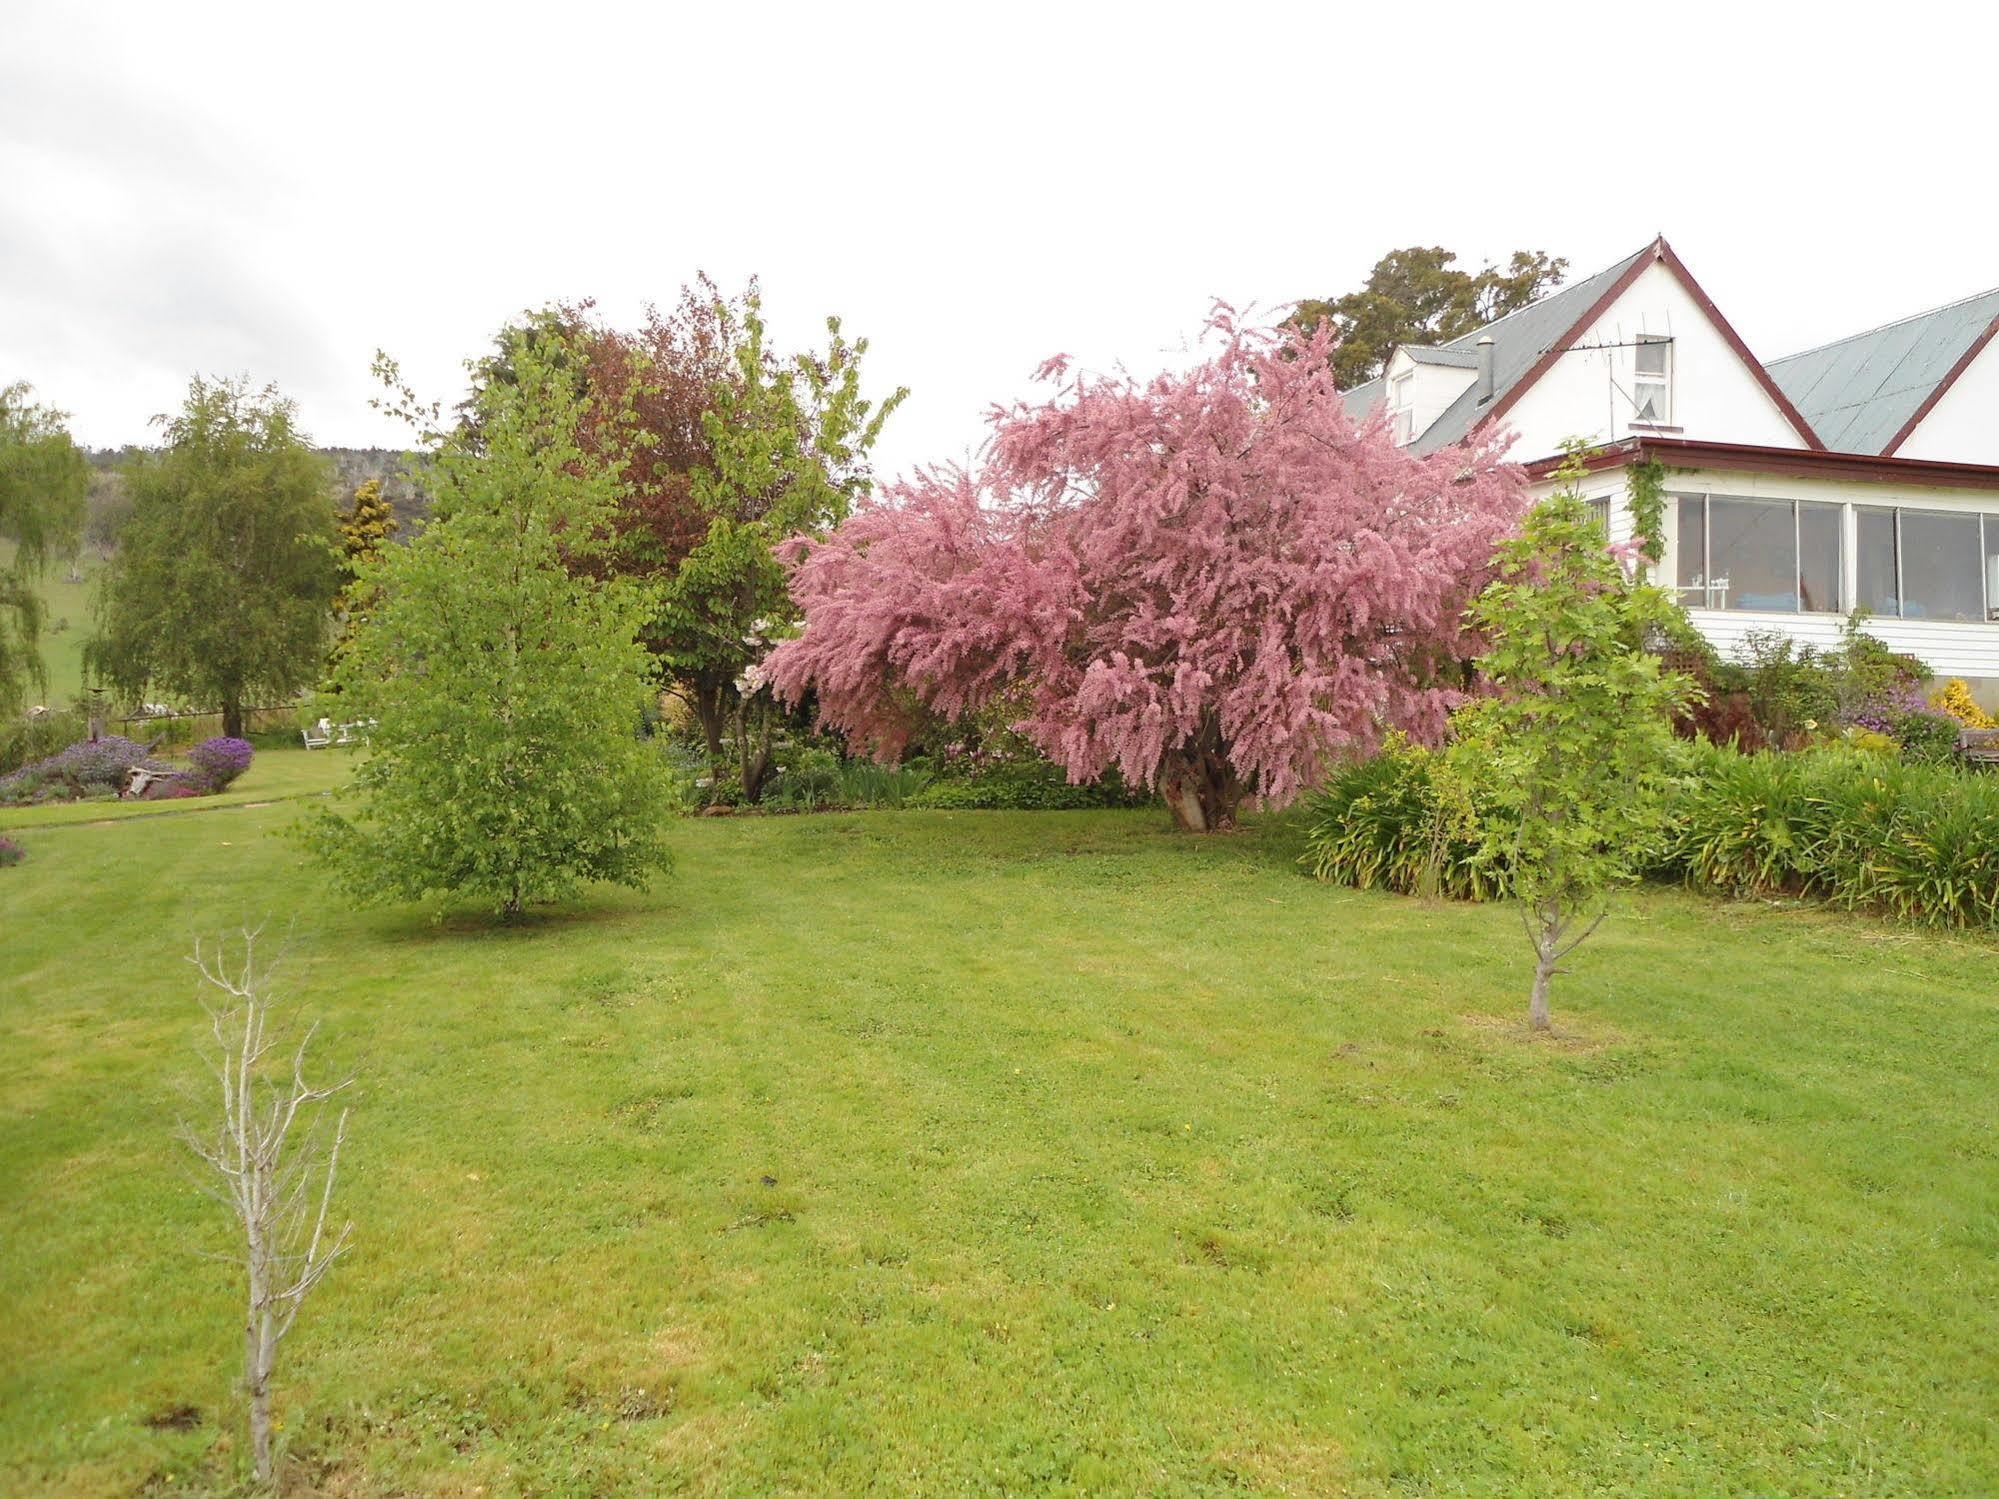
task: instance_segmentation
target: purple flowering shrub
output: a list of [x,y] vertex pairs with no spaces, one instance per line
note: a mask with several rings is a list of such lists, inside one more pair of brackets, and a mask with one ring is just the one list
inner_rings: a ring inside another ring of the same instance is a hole
[[248,769],[253,757],[253,747],[243,739],[218,735],[192,746],[187,755],[203,785],[209,790],[218,792],[224,789]]
[[22,803],[82,797],[92,792],[116,788],[129,770],[138,765],[158,764],[149,760],[144,747],[122,736],[106,736],[94,741],[80,741],[49,757],[31,763],[0,779],[0,803]]

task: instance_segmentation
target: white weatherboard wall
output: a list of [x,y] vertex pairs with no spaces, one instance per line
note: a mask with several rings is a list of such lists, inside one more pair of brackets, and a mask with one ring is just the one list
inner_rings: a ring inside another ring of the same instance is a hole
[[[1565,439],[1580,437],[1596,445],[1647,433],[1778,447],[1808,446],[1699,304],[1664,262],[1654,262],[1550,367],[1500,420],[1517,434],[1509,455],[1524,462],[1558,453]],[[1666,428],[1632,428],[1635,343],[1640,335],[1672,337],[1672,423]]]
[[1406,389],[1410,397],[1411,433],[1420,435],[1477,380],[1477,369],[1417,362],[1404,350],[1398,347],[1386,367],[1386,388],[1391,406],[1399,385],[1406,378]]
[[1999,337],[1986,345],[1895,452],[1898,457],[1999,465]]
[[[1902,506],[1928,510],[1999,514],[1999,493],[1801,478],[1741,472],[1668,470],[1665,483],[1667,496],[1664,581],[1670,583],[1677,542],[1677,497],[1695,495],[1811,501],[1864,506]],[[1999,622],[1964,622],[1873,617],[1864,621],[1864,630],[1890,647],[1921,659],[1939,679],[1958,676],[1971,682],[1988,706],[1999,706]],[[1838,644],[1846,621],[1843,613],[1764,612],[1689,608],[1689,619],[1723,655],[1737,656],[1751,632],[1780,632],[1799,642],[1825,647]],[[1578,487],[1587,498],[1611,498],[1611,534],[1614,541],[1630,540],[1633,526],[1625,502],[1625,474],[1619,469],[1592,475]],[[1857,574],[1854,531],[1849,511],[1843,528],[1842,581],[1849,603]],[[1545,480],[1535,490],[1537,498],[1555,487]]]

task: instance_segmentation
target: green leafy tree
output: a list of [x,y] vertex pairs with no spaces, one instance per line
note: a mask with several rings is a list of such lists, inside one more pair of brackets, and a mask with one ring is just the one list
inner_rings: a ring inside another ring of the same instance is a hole
[[425,430],[425,483],[435,502],[430,522],[408,545],[384,548],[357,564],[358,584],[377,598],[335,670],[343,714],[374,720],[351,810],[323,810],[303,835],[349,892],[366,902],[442,895],[483,900],[508,919],[596,880],[640,888],[668,862],[663,837],[672,806],[671,778],[662,757],[633,733],[648,695],[649,658],[638,638],[650,604],[631,580],[595,577],[575,566],[604,545],[620,486],[618,465],[587,453],[577,438],[582,403],[551,336],[521,332],[507,353],[509,378],[486,385],[473,422]]
[[1661,589],[1627,579],[1573,483],[1581,466],[1571,463],[1560,488],[1530,513],[1517,536],[1501,547],[1497,576],[1473,606],[1473,619],[1487,642],[1479,667],[1498,693],[1459,712],[1448,762],[1481,806],[1481,858],[1508,871],[1536,959],[1528,1019],[1534,1029],[1549,1028],[1549,989],[1561,963],[1602,922],[1610,892],[1636,878],[1664,827],[1677,757],[1670,721],[1689,696],[1686,679],[1668,672],[1647,645],[1668,631],[1677,610]]
[[[669,317],[653,312],[643,328],[630,333],[590,326],[584,333],[598,422],[629,412],[629,423],[618,435],[634,449],[633,478],[618,511],[609,568],[656,583],[656,608],[644,631],[664,685],[694,708],[718,779],[731,743],[744,796],[756,801],[771,769],[773,736],[784,715],[760,677],[762,658],[796,621],[780,547],[796,536],[824,534],[873,486],[868,457],[888,416],[907,395],[900,389],[878,404],[861,393],[861,366],[867,340],[847,340],[838,319],[828,319],[825,350],[782,358],[769,348],[757,284],[732,301],[703,277]],[[551,325],[574,329],[581,309],[569,308],[550,318]]]
[[1455,253],[1441,247],[1410,247],[1391,251],[1377,262],[1362,289],[1334,298],[1301,300],[1291,318],[1309,332],[1323,319],[1332,319],[1340,338],[1332,361],[1340,387],[1349,388],[1381,375],[1394,348],[1403,343],[1436,344],[1460,337],[1533,301],[1558,285],[1569,262],[1540,251],[1516,251],[1504,267],[1489,264],[1474,272],[1457,266]]
[[690,689],[705,726],[725,715],[732,726],[745,798],[755,801],[770,770],[773,734],[782,712],[762,679],[761,661],[777,638],[789,632],[797,617],[788,590],[790,568],[777,551],[798,536],[822,534],[842,520],[873,483],[867,457],[886,419],[908,394],[901,388],[878,406],[860,393],[860,362],[867,340],[846,341],[837,318],[829,318],[827,352],[780,361],[768,355],[759,301],[753,291],[746,303],[735,350],[735,378],[713,386],[713,404],[704,419],[711,461],[693,474],[691,501],[708,522],[706,534],[664,583],[659,618],[668,647],[663,659],[667,671]]
[[89,464],[66,430],[64,414],[33,403],[29,386],[17,384],[0,389],[0,540],[10,544],[11,555],[0,555],[0,715],[12,715],[24,707],[29,687],[46,688],[45,668],[38,649],[43,606],[35,585],[51,557],[74,551],[79,541],[90,480]]
[[328,494],[329,469],[297,427],[295,406],[270,387],[254,392],[240,382],[195,378],[179,415],[164,419],[166,446],[137,456],[124,475],[132,506],[102,580],[90,663],[119,695],[134,701],[153,689],[222,709],[225,734],[242,735],[245,707],[258,698],[288,700],[313,684],[324,662],[332,602],[340,583],[335,512]]

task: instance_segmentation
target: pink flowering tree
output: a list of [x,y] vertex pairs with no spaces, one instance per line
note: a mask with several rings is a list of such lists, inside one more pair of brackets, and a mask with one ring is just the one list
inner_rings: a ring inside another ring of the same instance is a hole
[[1340,757],[1369,749],[1388,728],[1432,741],[1462,694],[1467,604],[1487,578],[1496,544],[1524,509],[1524,479],[1491,442],[1420,457],[1396,447],[1380,417],[1356,424],[1339,398],[1329,364],[1330,330],[1248,329],[1218,306],[1195,367],[1150,378],[1072,376],[1060,357],[1040,372],[1060,388],[1046,403],[996,410],[979,470],[929,469],[888,487],[823,540],[795,542],[792,589],[804,626],[767,660],[775,690],[794,703],[815,692],[821,720],[884,760],[897,758],[924,711],[955,720],[1001,700],[1022,705],[1016,727],[1079,783],[1116,766],[1129,783],[1158,788],[1185,829],[1228,829],[1246,796],[1285,805]]

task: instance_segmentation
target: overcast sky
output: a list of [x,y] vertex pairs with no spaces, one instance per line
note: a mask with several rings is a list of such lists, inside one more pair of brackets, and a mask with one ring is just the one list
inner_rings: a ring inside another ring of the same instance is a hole
[[871,341],[872,384],[914,392],[883,438],[883,468],[962,455],[980,440],[986,406],[1027,392],[1032,368],[1054,351],[1144,371],[1174,358],[1214,296],[1267,307],[1353,288],[1385,249],[1434,242],[1474,262],[1528,246],[1567,256],[1586,275],[1664,232],[1756,353],[1770,358],[1999,284],[1991,65],[1999,24],[1986,6],[1764,7],[1751,4],[1162,6],[1034,5],[483,6],[0,3],[0,380],[29,379],[91,446],[142,440],[197,370],[277,382],[320,443],[402,445],[401,433],[367,407],[371,351],[389,349],[426,394],[456,396],[461,362],[512,312],[553,299],[593,296],[620,321],[704,268],[729,287],[759,272],[778,339],[796,346],[833,311]]

